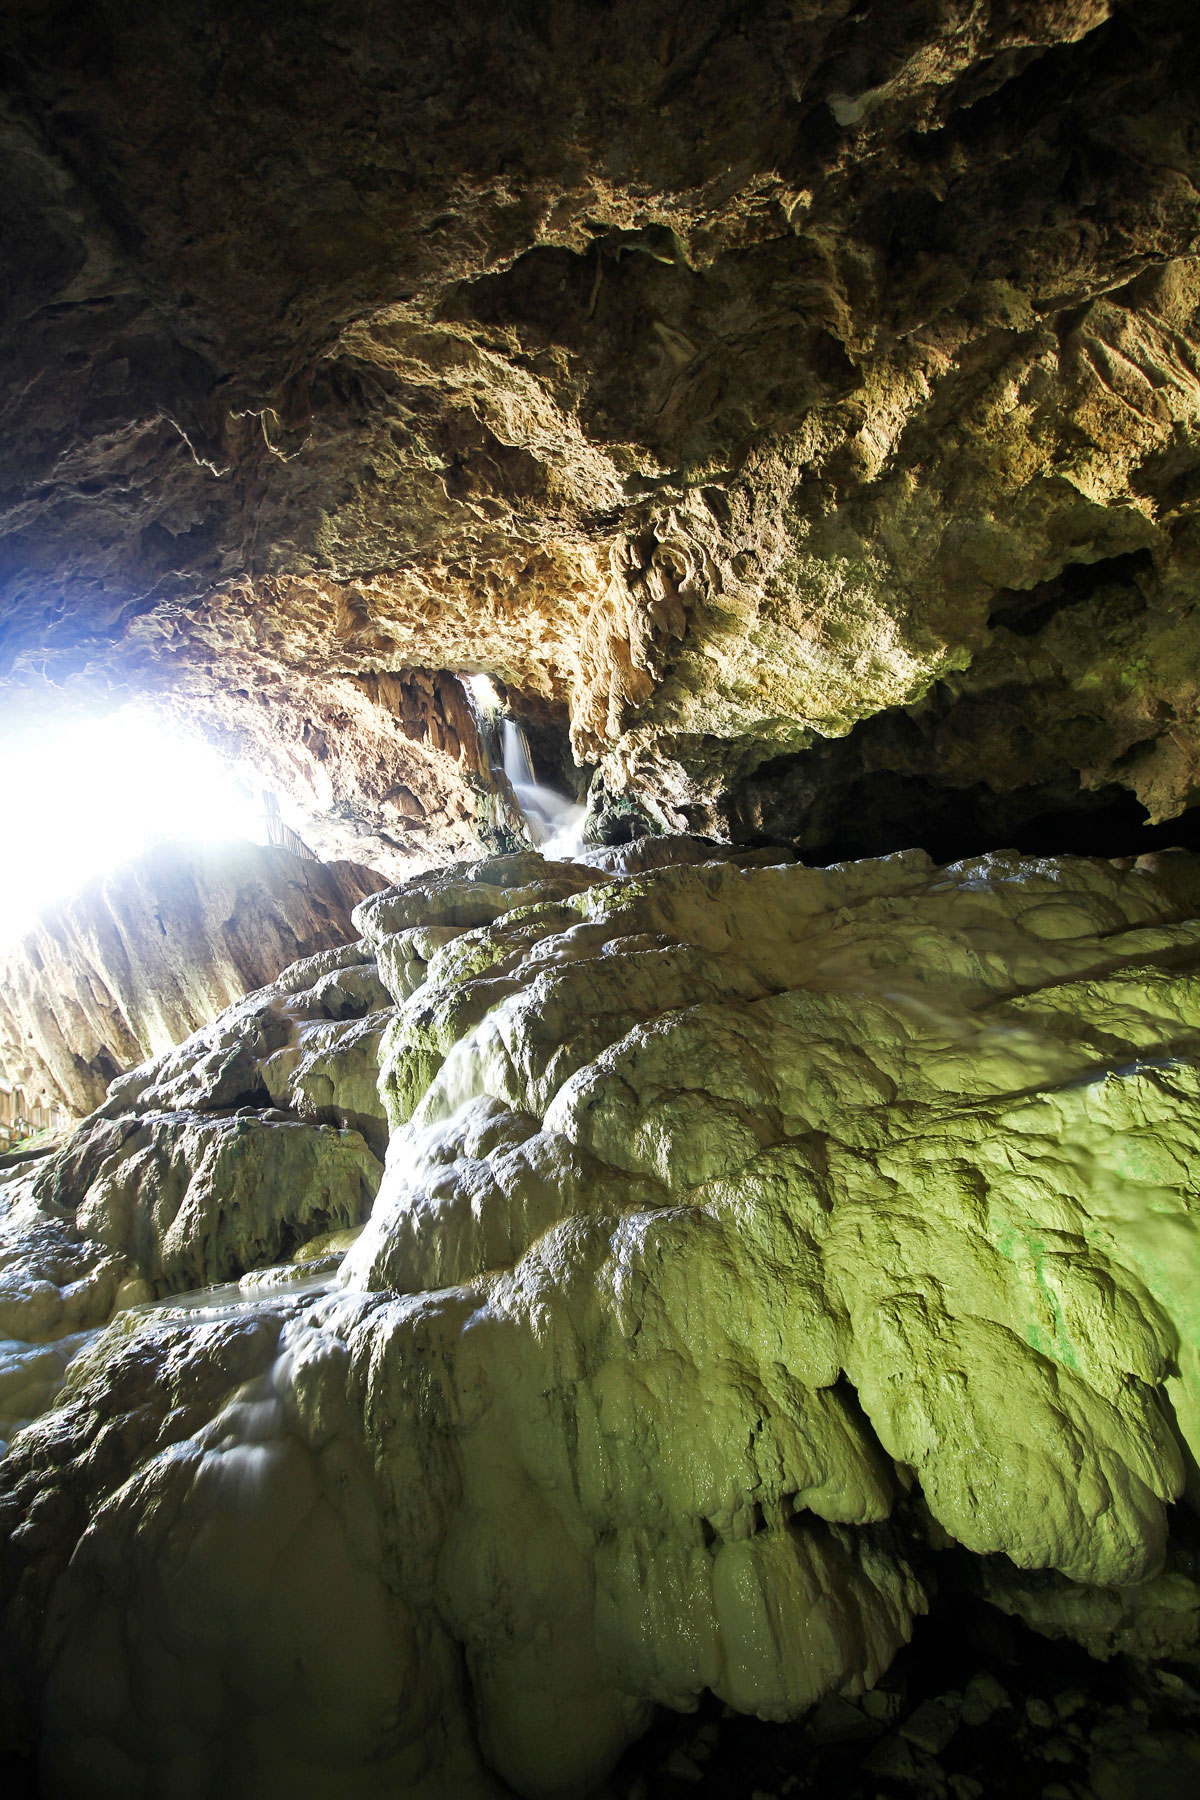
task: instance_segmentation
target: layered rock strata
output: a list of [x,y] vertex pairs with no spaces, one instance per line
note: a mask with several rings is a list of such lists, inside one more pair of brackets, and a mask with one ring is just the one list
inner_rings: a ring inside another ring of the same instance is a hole
[[101,1104],[112,1078],[179,1042],[238,998],[269,981],[296,958],[341,945],[352,935],[351,909],[384,882],[359,864],[314,862],[279,848],[232,842],[214,846],[161,844],[129,864],[86,884],[72,899],[43,911],[35,927],[0,958],[0,1068],[9,1080],[78,1116]]
[[[928,1600],[928,1569],[948,1542],[974,1554],[1000,1604],[1103,1651],[1104,1619],[1141,1627],[1140,1654],[1195,1655],[1197,1610],[1170,1534],[1170,1507],[1198,1501],[1200,1342],[1192,1181],[1200,1068],[1200,867],[1186,854],[1122,863],[989,857],[938,870],[920,852],[820,871],[663,839],[564,865],[507,856],[424,876],[362,903],[358,944],[295,970],[121,1083],[54,1161],[3,1185],[9,1353],[48,1364],[1,1470],[5,1706],[54,1796],[159,1793],[568,1796],[592,1789],[660,1704],[687,1709],[708,1689],[737,1710],[778,1719],[877,1682]],[[333,1265],[328,1234],[367,1219],[331,1285],[316,1293],[263,1268],[191,1309],[170,1294],[290,1256],[316,1272]],[[121,1311],[68,1362],[70,1340],[153,1288],[168,1304]]]

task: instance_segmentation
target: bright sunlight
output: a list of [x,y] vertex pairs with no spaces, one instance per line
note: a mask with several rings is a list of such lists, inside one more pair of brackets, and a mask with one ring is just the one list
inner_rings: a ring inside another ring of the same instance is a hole
[[165,839],[218,840],[249,838],[262,842],[262,793],[234,775],[230,765],[201,737],[171,733],[161,718],[133,703],[107,716],[51,726],[16,747],[0,749],[0,790],[10,797],[0,888],[0,948],[29,927],[40,908],[73,895],[84,883]]

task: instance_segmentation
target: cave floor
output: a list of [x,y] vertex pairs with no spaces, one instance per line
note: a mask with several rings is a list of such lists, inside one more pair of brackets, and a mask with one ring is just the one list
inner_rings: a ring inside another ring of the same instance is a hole
[[733,1714],[714,1701],[689,1716],[662,1712],[648,1735],[627,1754],[605,1788],[602,1800],[898,1800],[1191,1800],[1200,1792],[1200,1681],[1193,1667],[1141,1663],[1125,1656],[1099,1663],[1074,1644],[1046,1639],[980,1601],[940,1598],[863,1707],[831,1696],[802,1722],[775,1725]]
[[[983,1603],[960,1600],[919,1621],[913,1637],[864,1706],[830,1698],[802,1722],[776,1725],[734,1714],[711,1699],[691,1716],[662,1711],[648,1734],[628,1752],[595,1800],[1032,1800],[1193,1800],[1200,1791],[1200,1687],[1196,1669],[1119,1657],[1101,1664],[1072,1643],[1048,1640]],[[0,1791],[7,1800],[40,1800],[40,1789],[30,1764],[0,1756]]]

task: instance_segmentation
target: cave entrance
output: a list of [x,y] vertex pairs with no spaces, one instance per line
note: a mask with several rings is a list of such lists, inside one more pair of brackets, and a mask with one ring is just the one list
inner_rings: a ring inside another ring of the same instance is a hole
[[[198,733],[176,728],[151,707],[133,701],[108,714],[63,721],[53,717],[0,751],[0,783],[10,799],[4,881],[0,885],[0,948],[27,930],[44,907],[71,897],[85,883],[164,841],[214,842],[244,839],[273,842],[265,819],[263,793]],[[276,832],[293,829],[276,807]]]

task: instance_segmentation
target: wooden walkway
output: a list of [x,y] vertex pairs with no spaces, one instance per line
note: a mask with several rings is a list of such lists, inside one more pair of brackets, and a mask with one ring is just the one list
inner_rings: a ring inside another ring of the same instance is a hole
[[60,1131],[66,1128],[68,1120],[58,1108],[30,1101],[22,1088],[0,1081],[0,1150],[39,1131],[46,1130]]

